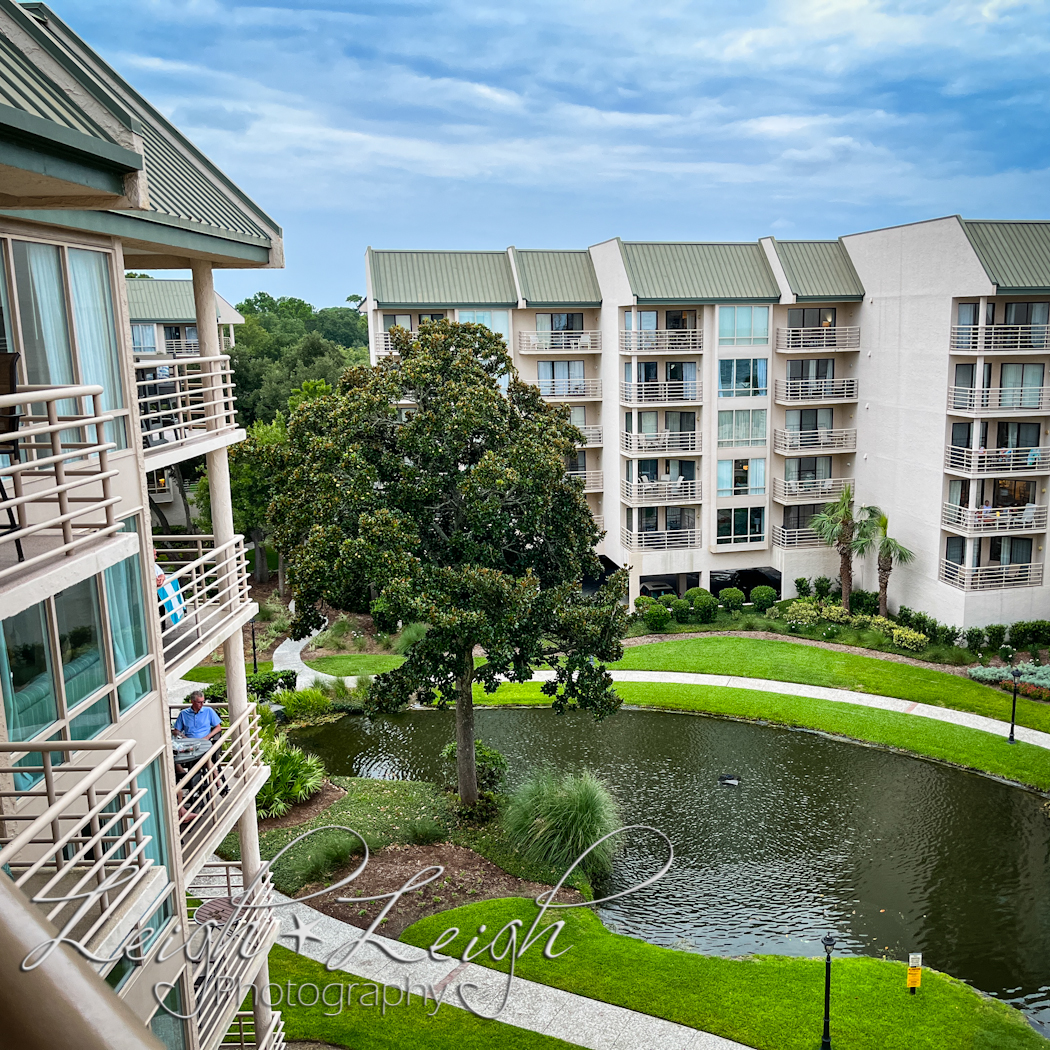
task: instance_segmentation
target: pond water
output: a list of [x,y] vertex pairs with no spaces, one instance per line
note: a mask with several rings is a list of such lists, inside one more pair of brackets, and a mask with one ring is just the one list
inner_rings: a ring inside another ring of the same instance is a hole
[[[512,787],[534,766],[546,764],[560,770],[590,768],[610,784],[621,804],[625,823],[644,823],[664,830],[675,847],[675,865],[657,884],[597,910],[608,927],[661,945],[713,954],[769,953],[812,956],[822,954],[820,939],[829,929],[838,940],[835,952],[906,960],[908,952],[922,951],[924,961],[1024,1010],[1036,1029],[1050,1035],[1050,808],[1043,797],[952,768],[802,732],[666,712],[623,710],[599,725],[582,713],[558,716],[548,709],[479,709],[476,735],[508,755]],[[332,774],[441,781],[447,776],[438,752],[455,736],[453,712],[406,712],[371,723],[360,717],[297,733],[295,741],[322,757]],[[666,847],[652,835],[631,840],[618,858],[607,893],[636,884],[660,868]],[[727,773],[740,776],[739,787],[719,786],[718,776]]]

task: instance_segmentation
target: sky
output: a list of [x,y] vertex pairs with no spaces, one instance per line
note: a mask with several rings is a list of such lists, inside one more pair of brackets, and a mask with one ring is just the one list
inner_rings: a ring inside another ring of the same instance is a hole
[[1050,181],[1050,2],[944,0],[781,0],[777,3],[595,0],[528,0],[524,4],[430,0],[275,2],[240,0],[50,0],[50,6],[284,228],[287,262],[284,271],[219,271],[216,288],[234,302],[260,289],[330,307],[364,290],[364,248],[580,248],[618,235],[626,240],[752,240],[769,233],[784,239],[823,238],[957,212],[972,218],[1047,218]]

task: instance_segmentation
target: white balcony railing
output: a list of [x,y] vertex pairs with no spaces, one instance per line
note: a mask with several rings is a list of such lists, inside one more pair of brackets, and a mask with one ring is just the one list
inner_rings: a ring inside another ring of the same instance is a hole
[[153,540],[157,563],[166,576],[163,592],[157,591],[165,672],[170,676],[194,666],[235,630],[249,619],[255,607],[250,597],[247,565],[242,536],[217,547],[211,535],[185,535],[181,536],[155,536]]
[[854,487],[854,478],[841,478],[790,480],[773,478],[773,499],[783,503],[812,503],[829,502],[838,498],[846,487]]
[[976,568],[966,567],[947,560],[942,560],[939,575],[940,580],[962,590],[971,591],[994,590],[1037,586],[1041,586],[1043,581],[1043,563],[980,566]]
[[0,467],[0,579],[74,553],[80,546],[120,530],[114,509],[120,498],[112,493],[111,480],[118,472],[109,468],[108,452],[117,446],[106,438],[106,424],[123,427],[123,422],[102,410],[100,386],[27,386],[17,393],[0,396],[0,454],[7,465]]
[[517,332],[517,344],[519,353],[527,354],[550,353],[600,353],[602,348],[601,332],[597,331],[553,331],[549,332]]
[[1004,473],[1050,473],[1050,447],[1035,447],[1031,448],[978,450],[949,446],[945,450],[944,465],[946,470],[978,476],[992,476]]
[[621,479],[621,497],[632,506],[683,503],[695,503],[701,499],[701,482],[693,480],[680,479],[673,481],[641,482],[634,483]]
[[967,533],[984,534],[1045,531],[1047,525],[1047,506],[1032,504],[1010,507],[969,508],[945,502],[942,506],[941,524],[947,528]]
[[638,383],[620,382],[620,398],[623,403],[631,404],[662,402],[672,403],[681,402],[697,402],[702,400],[702,384],[698,381],[669,381],[665,382],[642,382]]
[[788,454],[811,450],[834,452],[856,451],[856,429],[821,429],[809,431],[775,429],[774,434],[774,452]]
[[593,515],[594,520],[597,527],[601,532],[605,532],[605,526],[604,515]]
[[701,353],[703,348],[702,329],[691,330],[623,331],[619,332],[620,352],[626,354],[688,354],[693,355]]
[[603,444],[603,430],[602,426],[580,426],[578,428],[583,436],[585,446],[598,446]]
[[952,386],[948,388],[947,407],[949,412],[989,412],[998,414],[1011,411],[1041,413],[1050,412],[1050,386],[1002,387],[979,388]]
[[789,529],[774,525],[772,529],[772,541],[774,546],[786,549],[807,549],[824,547],[825,545],[814,530],[807,528]]
[[775,401],[783,403],[814,402],[849,402],[858,400],[858,383],[856,379],[808,379],[776,380],[775,385]]
[[654,550],[667,550],[697,548],[701,547],[701,531],[697,529],[688,529],[653,532],[632,532],[621,526],[620,540],[624,549],[636,551]]
[[837,327],[777,328],[776,336],[776,351],[781,352],[795,352],[822,349],[837,350],[859,349],[860,344],[860,326],[841,326]]
[[582,480],[584,484],[584,492],[602,491],[603,487],[603,471],[599,470],[595,470],[573,471],[571,470],[566,472],[566,476],[570,478],[577,478]]
[[697,431],[678,432],[660,431],[652,433],[638,433],[624,432],[621,436],[621,447],[624,452],[637,453],[668,451],[698,453],[702,451],[702,434]]
[[1050,352],[1050,325],[990,325],[986,326],[952,326],[949,350],[956,353],[1022,353],[1045,354]]
[[218,432],[236,429],[235,404],[230,359],[226,354],[212,357],[139,357],[135,362],[137,394],[143,445],[146,453],[148,467],[151,454],[163,453]]
[[253,1013],[249,1011],[240,1011],[235,1014],[230,1027],[217,1050],[283,1050],[286,1046],[283,1020],[280,1012],[273,1011],[265,1032],[258,1032]]
[[551,380],[535,380],[534,383],[539,389],[541,396],[552,399],[572,399],[576,398],[596,400],[602,398],[602,381],[598,379],[555,379]]

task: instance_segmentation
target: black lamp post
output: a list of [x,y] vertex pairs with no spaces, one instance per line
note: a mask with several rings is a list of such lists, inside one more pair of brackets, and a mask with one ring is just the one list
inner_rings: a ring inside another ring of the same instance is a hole
[[836,942],[830,933],[825,935],[821,942],[826,952],[824,1026],[821,1046],[821,1050],[831,1050],[830,1025],[830,997],[831,975],[831,954]]
[[1015,729],[1016,709],[1018,684],[1021,676],[1020,670],[1015,666],[1011,672],[1013,680],[1013,691],[1011,721],[1008,742],[1014,745],[1015,741]]
[[253,617],[250,622],[251,626],[252,649],[253,657],[253,674],[258,674],[255,632],[255,618]]

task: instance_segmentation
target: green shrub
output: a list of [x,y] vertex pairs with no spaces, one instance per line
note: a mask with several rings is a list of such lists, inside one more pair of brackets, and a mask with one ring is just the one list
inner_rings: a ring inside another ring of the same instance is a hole
[[789,627],[796,628],[815,625],[820,620],[820,611],[814,602],[796,600],[789,605],[783,614],[783,618]]
[[897,626],[893,621],[888,618],[875,615],[870,617],[870,627],[874,630],[880,632],[888,638],[892,636],[892,632]]
[[[501,790],[508,768],[507,758],[499,751],[485,744],[478,738],[475,742],[475,758],[476,774],[479,791],[486,792],[497,792]],[[456,766],[457,754],[457,744],[453,742],[445,746],[440,753],[440,757],[451,766],[451,783],[455,784],[457,780]]]
[[799,598],[809,597],[812,593],[812,591],[809,579],[805,577],[795,578],[794,583],[797,594]]
[[894,644],[902,648],[912,651],[920,651],[928,645],[929,638],[924,634],[912,629],[898,626],[892,631],[892,639]]
[[[297,672],[293,670],[259,672],[255,674],[247,674],[247,690],[250,695],[263,702],[270,700],[278,690],[295,690]],[[227,698],[226,684],[224,679],[207,687],[204,691],[205,700],[223,704]]]
[[406,831],[409,842],[419,845],[427,845],[444,841],[447,836],[446,831],[436,820],[430,817],[423,817],[409,822]]
[[937,626],[936,635],[936,640],[939,645],[951,646],[955,645],[961,632],[960,628],[945,624]]
[[985,629],[989,647],[996,650],[1000,649],[1003,645],[1006,637],[1007,629],[1006,625],[1000,624],[987,625]]
[[683,596],[684,600],[688,601],[691,605],[695,605],[696,601],[703,595],[710,596],[710,591],[701,587],[695,587],[687,589]]
[[909,626],[912,630],[925,634],[929,637],[934,635],[937,627],[937,621],[933,618],[922,612],[915,612],[912,616]]
[[1038,650],[1033,647],[1029,652],[1031,663],[1036,667],[1040,666],[1040,655]]
[[264,762],[270,766],[270,776],[258,793],[256,799],[259,817],[273,817],[284,816],[293,804],[305,801],[319,791],[324,781],[325,768],[319,757],[305,753],[299,748],[289,743],[285,734],[271,732],[263,735],[261,743]]
[[971,627],[965,631],[966,647],[975,654],[979,654],[984,643],[985,639],[985,633],[983,628],[977,627]]
[[1009,665],[1012,661],[1015,655],[1015,650],[1007,644],[1004,644],[999,647],[998,654],[1000,658],[1004,663]]
[[877,592],[858,590],[851,591],[850,600],[850,611],[855,614],[877,615],[879,611],[879,596]]
[[726,609],[734,614],[740,610],[744,603],[744,593],[739,588],[724,588],[719,593],[719,599]]
[[813,582],[814,593],[818,599],[825,599],[830,595],[833,583],[831,579],[825,576],[819,576]]
[[694,602],[693,608],[697,619],[700,623],[712,623],[716,620],[719,606],[717,599],[713,596],[709,594],[701,594]]
[[851,615],[842,607],[840,603],[830,602],[825,602],[820,607],[820,614],[822,618],[835,623],[844,624],[851,622]]
[[333,710],[354,714],[363,713],[371,690],[373,680],[371,676],[356,676],[354,687],[349,687],[342,678],[337,678],[332,687],[332,706]]
[[[288,853],[278,864],[275,874],[275,882],[279,890],[285,887],[293,892],[307,885],[327,882],[335,871],[347,865],[352,857],[363,852],[361,841],[355,836],[341,830],[332,828],[312,834],[296,849]],[[373,843],[368,841],[369,848],[373,849]]]
[[759,612],[764,613],[774,606],[777,600],[776,590],[769,586],[758,586],[752,589],[750,597],[753,604]]
[[869,628],[872,622],[873,617],[865,613],[858,613],[860,614],[851,615],[849,621],[849,625],[855,629],[862,630]]
[[663,604],[655,603],[647,608],[644,614],[645,623],[650,630],[657,631],[662,631],[666,629],[671,619],[671,613]]
[[[1041,666],[1032,662],[1020,662],[1016,668],[1021,673],[1020,682],[1041,688],[1050,689],[1050,666]],[[1012,668],[1002,667],[976,667],[968,669],[968,675],[974,680],[988,684],[1003,684],[1012,687]]]
[[672,610],[674,602],[678,600],[676,595],[670,594],[663,594],[657,601],[666,608],[669,612]]
[[655,600],[647,595],[640,595],[634,599],[635,610],[640,614],[644,614],[646,610],[655,604]]
[[329,713],[332,708],[332,700],[320,688],[312,687],[297,692],[287,691],[275,695],[274,700],[282,706],[287,719],[294,722],[315,718]]
[[426,636],[428,625],[421,623],[410,623],[403,628],[394,643],[394,651],[399,655],[406,655],[411,646]]
[[683,599],[679,599],[672,603],[671,611],[676,621],[683,624],[688,623],[690,618],[691,610],[691,606],[689,602]]
[[[591,772],[558,774],[545,770],[533,774],[512,796],[505,811],[504,824],[508,840],[528,860],[566,869],[600,838],[621,826],[619,809],[608,787]],[[607,839],[583,858],[580,867],[590,875],[610,872],[617,845],[616,839]]]
[[913,612],[909,607],[902,605],[899,609],[897,617],[897,621],[901,626],[910,627],[912,623]]
[[1010,627],[1009,638],[1009,643],[1017,649],[1026,648],[1035,648],[1041,646],[1050,646],[1050,620],[1036,620],[1034,621],[1018,621]]

